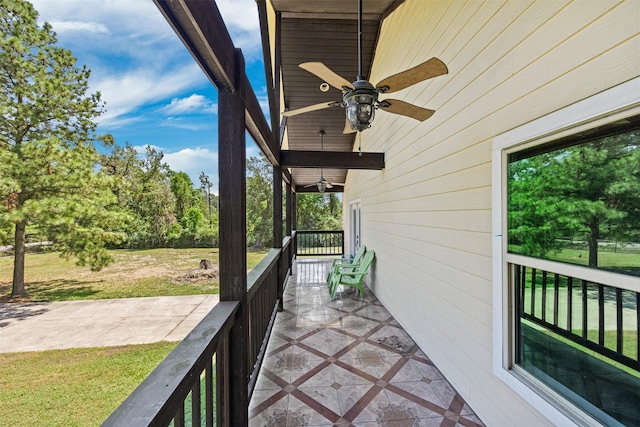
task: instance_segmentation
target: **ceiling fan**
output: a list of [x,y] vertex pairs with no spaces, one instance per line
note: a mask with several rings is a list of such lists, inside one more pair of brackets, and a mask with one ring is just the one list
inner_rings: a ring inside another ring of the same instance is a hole
[[[323,176],[323,168],[321,168],[321,175],[318,181],[314,184],[307,185],[303,188],[309,188],[317,185],[319,192],[324,193],[326,189],[330,189],[334,186],[344,186],[344,183],[331,183],[326,180]],[[321,137],[321,151],[323,151],[323,143],[324,139],[325,131],[321,129],[318,133]]]
[[439,59],[434,57],[414,67],[388,77],[379,82],[375,86],[363,77],[362,40],[362,0],[358,0],[358,73],[356,80],[352,83],[336,73],[324,64],[320,62],[306,62],[298,66],[317,76],[329,85],[342,91],[342,100],[317,104],[282,113],[287,117],[336,106],[345,108],[347,125],[344,134],[368,129],[371,125],[376,109],[382,109],[389,112],[413,118],[420,121],[424,121],[433,115],[435,111],[417,106],[397,99],[389,99],[379,100],[379,95],[383,93],[392,93],[437,76],[447,74],[448,70],[445,64]]

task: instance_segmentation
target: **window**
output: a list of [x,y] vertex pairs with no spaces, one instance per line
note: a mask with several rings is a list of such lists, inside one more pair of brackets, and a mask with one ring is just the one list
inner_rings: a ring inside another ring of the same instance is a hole
[[608,125],[575,134],[533,149],[515,152],[508,156],[508,248],[510,252],[611,270],[619,273],[640,276],[640,116],[634,116]]
[[506,133],[494,139],[493,163],[494,205],[494,325],[496,332],[494,346],[494,373],[558,425],[569,420],[582,424],[592,423],[594,419],[606,425],[635,424],[640,415],[640,175],[640,79],[635,79]]
[[[579,264],[640,277],[640,116],[635,116],[527,150],[512,153],[508,156],[507,179],[508,252],[567,263]],[[511,263],[510,290],[515,298],[515,364],[605,424],[610,425],[613,419],[628,425],[640,421],[640,388],[639,335],[640,293],[618,287],[615,281],[607,285],[561,273],[557,266],[544,266],[524,259]]]

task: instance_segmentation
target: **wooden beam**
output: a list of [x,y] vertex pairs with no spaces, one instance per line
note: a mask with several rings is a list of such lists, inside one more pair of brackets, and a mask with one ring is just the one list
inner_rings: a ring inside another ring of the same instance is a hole
[[243,69],[240,81],[235,80],[236,73],[234,55],[235,48],[218,8],[214,0],[154,0],[155,3],[211,82],[221,91],[225,89],[235,91],[240,83],[245,87],[245,117],[246,129],[261,149],[272,165],[277,165],[279,160],[279,147],[248,79]]
[[239,48],[236,52],[236,67],[237,73],[233,82],[236,90],[225,88],[219,91],[218,147],[219,159],[219,237],[220,241],[219,264],[220,301],[240,301],[237,317],[230,334],[230,359],[232,363],[229,380],[230,384],[230,423],[239,426],[248,426],[248,407],[249,403],[248,388],[249,378],[247,349],[248,345],[247,271],[246,254],[246,133],[244,95],[244,61]]
[[212,83],[219,89],[226,88],[234,90],[234,46],[215,1],[211,0],[154,0],[155,3]]
[[[295,192],[298,193],[318,193],[319,191],[316,185],[314,185],[309,187],[303,186],[296,186],[295,188]],[[334,186],[330,189],[328,188],[323,192],[328,193],[340,193],[344,191],[344,187],[342,186]]]
[[282,178],[287,185],[291,185],[293,182],[291,174],[289,170],[287,169],[282,169],[281,167],[282,173]]
[[[271,119],[271,129],[277,129],[277,117],[279,116],[273,114],[274,111],[278,111],[277,104],[279,96],[276,98],[276,88],[278,87],[274,78],[274,68],[272,64],[272,60],[268,19],[266,0],[256,0],[257,5],[262,44],[263,60],[266,79],[268,100]],[[275,74],[276,78],[277,80],[277,74]],[[273,135],[277,138],[277,135]]]
[[338,152],[281,150],[280,155],[280,163],[282,168],[321,168],[344,169],[358,169],[381,170],[385,168],[384,157],[384,153],[364,152]]
[[280,124],[279,133],[279,139],[278,143],[279,147],[283,147],[282,146],[284,139],[285,130],[287,125],[288,118],[287,116],[283,116]]
[[[248,90],[245,95],[245,115],[246,129],[273,166],[279,165],[279,158],[280,148],[277,143],[277,141],[270,129],[258,100],[253,90]],[[245,87],[252,88],[247,76],[244,74]]]

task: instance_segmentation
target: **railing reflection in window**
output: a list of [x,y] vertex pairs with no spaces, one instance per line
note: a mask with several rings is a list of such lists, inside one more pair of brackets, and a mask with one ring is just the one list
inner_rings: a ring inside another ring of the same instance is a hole
[[640,293],[517,264],[510,264],[516,309],[516,342],[515,363],[606,424],[611,421],[609,417],[624,423],[640,419]]

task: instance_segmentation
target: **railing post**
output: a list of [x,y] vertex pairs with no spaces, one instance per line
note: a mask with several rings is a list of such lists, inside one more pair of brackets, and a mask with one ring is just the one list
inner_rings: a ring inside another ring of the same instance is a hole
[[[273,166],[273,230],[274,248],[282,248],[283,232],[282,185],[282,169],[278,166]],[[286,276],[286,269],[284,268],[284,264],[281,260],[277,263],[276,278],[276,293],[279,300],[279,305],[278,310],[283,311],[283,302],[282,302],[284,287],[283,281]],[[285,254],[281,252],[280,257],[281,259]]]
[[219,135],[218,141],[219,155],[219,198],[220,202],[219,219],[220,253],[220,301],[240,301],[237,319],[230,332],[229,357],[231,364],[229,379],[230,401],[221,403],[229,406],[230,420],[224,420],[222,425],[248,426],[248,358],[247,354],[248,340],[247,276],[246,259],[246,168],[245,115],[244,60],[240,49],[235,49],[235,90],[224,88],[219,91],[219,117],[218,121]]
[[283,232],[282,187],[282,169],[278,166],[273,166],[273,240],[274,238],[273,247],[276,248],[282,248]]
[[287,184],[286,189],[286,236],[292,236],[293,224],[292,220],[293,218],[293,193],[291,184]]
[[292,201],[291,218],[292,230],[297,230],[297,193],[293,191]]

